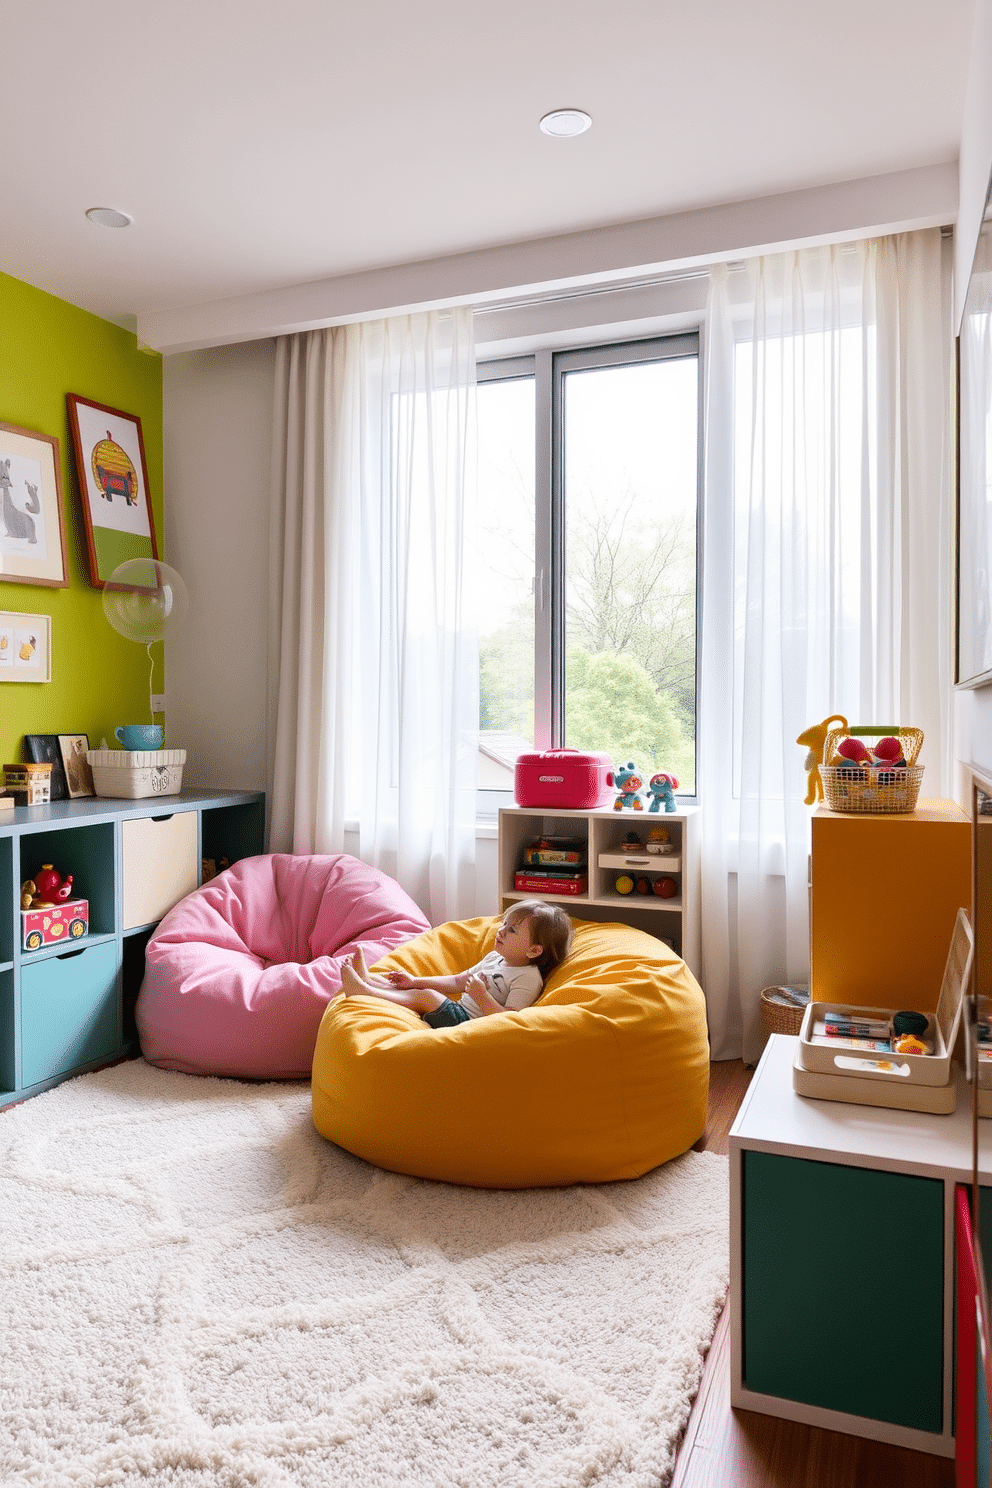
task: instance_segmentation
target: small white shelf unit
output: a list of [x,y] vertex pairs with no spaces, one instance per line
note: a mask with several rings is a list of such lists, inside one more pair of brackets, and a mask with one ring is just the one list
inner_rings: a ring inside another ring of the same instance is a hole
[[[501,910],[520,898],[537,898],[560,904],[573,918],[627,923],[666,941],[685,961],[698,980],[700,973],[700,933],[699,806],[685,806],[673,812],[658,812],[603,809],[590,811],[515,807],[500,809],[498,869]],[[515,890],[513,877],[522,866],[523,851],[539,837],[567,837],[585,840],[587,851],[588,892],[578,895],[556,895]],[[623,873],[652,880],[664,874],[675,878],[679,888],[675,896],[666,899],[653,894],[621,894],[613,887],[618,876]],[[663,826],[669,831],[671,856],[646,853],[648,834],[654,826]],[[622,853],[621,848],[627,833],[636,832],[645,845],[645,851],[634,854]]]

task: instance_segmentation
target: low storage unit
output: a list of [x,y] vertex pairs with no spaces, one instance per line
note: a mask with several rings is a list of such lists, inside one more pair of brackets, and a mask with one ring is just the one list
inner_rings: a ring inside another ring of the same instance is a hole
[[[623,922],[661,939],[683,958],[698,980],[701,956],[699,806],[684,806],[674,812],[601,809],[585,811],[550,808],[505,808],[499,811],[499,888],[501,909],[525,897],[559,902],[568,914],[584,920]],[[527,852],[540,839],[581,843],[580,863],[555,865],[553,851],[545,864],[534,863]],[[569,867],[582,877],[553,888],[554,872],[565,874]],[[546,888],[534,889],[522,886],[539,879],[543,868]],[[625,878],[631,882],[631,892],[619,892],[616,884]],[[640,844],[628,848],[624,839],[635,833]],[[648,842],[652,836],[665,835],[665,842]],[[524,867],[536,877],[522,876]]]
[[[202,858],[232,862],[264,851],[264,796],[258,792],[190,790],[169,796],[167,800],[85,798],[7,811],[0,822],[0,1107],[106,1062],[138,1052],[133,1010],[144,971],[144,947],[158,920],[200,882]],[[30,950],[23,942],[20,888],[45,864],[54,864],[62,875],[72,874],[72,893],[88,904],[88,925],[68,936]]]
[[[954,1455],[955,1197],[958,1185],[970,1182],[972,1167],[972,1105],[960,1070],[956,1110],[940,1115],[807,1098],[792,1088],[798,1038],[771,1035],[729,1135],[731,1198],[731,1406],[947,1457]],[[980,1121],[978,1162],[982,1193],[992,1173],[992,1128]]]

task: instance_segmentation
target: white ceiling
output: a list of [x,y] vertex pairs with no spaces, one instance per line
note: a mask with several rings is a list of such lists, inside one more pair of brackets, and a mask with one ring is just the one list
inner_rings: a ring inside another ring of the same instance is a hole
[[[486,5],[470,0],[133,0],[0,0],[0,270],[116,321],[379,268],[954,161],[960,142],[975,0],[695,0],[503,0]],[[551,140],[537,129],[541,114],[567,105],[590,112],[593,129],[574,140]],[[92,205],[116,205],[135,217],[124,232],[94,227],[83,214]]]

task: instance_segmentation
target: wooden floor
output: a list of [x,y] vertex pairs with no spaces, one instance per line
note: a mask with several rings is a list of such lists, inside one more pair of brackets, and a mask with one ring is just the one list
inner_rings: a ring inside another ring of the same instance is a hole
[[[674,1471],[671,1488],[955,1488],[954,1461],[746,1411],[730,1409],[730,1309],[725,1309],[717,1328]],[[697,1148],[726,1153],[728,1133],[753,1072],[737,1060],[712,1064],[708,1124]]]

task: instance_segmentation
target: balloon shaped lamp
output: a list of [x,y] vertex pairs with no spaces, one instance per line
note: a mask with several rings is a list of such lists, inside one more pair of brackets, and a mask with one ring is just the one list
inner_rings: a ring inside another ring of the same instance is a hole
[[154,721],[154,711],[151,707],[154,664],[150,646],[157,641],[163,641],[181,626],[188,608],[188,591],[180,574],[166,563],[151,557],[130,559],[118,566],[106,580],[103,591],[103,609],[108,622],[117,633],[128,639],[145,645],[151,666],[149,678],[151,716]]

